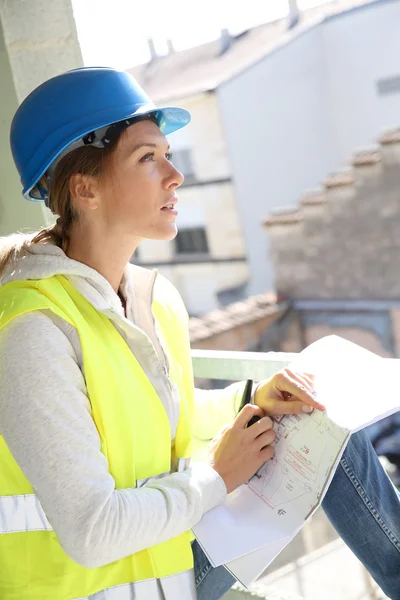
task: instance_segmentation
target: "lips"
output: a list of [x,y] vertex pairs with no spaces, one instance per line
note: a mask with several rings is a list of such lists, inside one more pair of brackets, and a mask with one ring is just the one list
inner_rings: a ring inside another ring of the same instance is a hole
[[171,200],[161,207],[161,210],[174,210],[175,206],[178,201],[178,199],[175,195]]

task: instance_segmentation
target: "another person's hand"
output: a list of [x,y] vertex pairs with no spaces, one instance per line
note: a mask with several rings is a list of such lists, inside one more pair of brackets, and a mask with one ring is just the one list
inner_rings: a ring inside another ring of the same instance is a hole
[[[268,417],[263,417],[263,410],[253,405],[246,405],[237,416],[233,423],[223,428],[211,442],[209,446],[209,462],[224,480],[228,494],[253,476],[262,465],[274,456],[274,450],[271,446],[275,438],[275,433],[272,428],[272,420]],[[259,421],[247,428],[248,422],[255,416],[261,417]]]
[[295,372],[285,367],[272,377],[259,383],[256,389],[254,399],[254,403],[263,410],[266,415],[297,414],[302,412],[309,413],[314,409],[325,410],[325,407],[314,398],[313,393],[313,376],[309,374]]

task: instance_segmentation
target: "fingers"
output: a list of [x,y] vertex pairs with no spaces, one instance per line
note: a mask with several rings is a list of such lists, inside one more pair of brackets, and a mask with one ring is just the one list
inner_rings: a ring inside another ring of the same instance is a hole
[[[239,413],[235,419],[233,423],[232,427],[242,429],[246,428],[247,424],[251,419],[252,417],[256,416],[263,417],[264,413],[262,409],[255,405],[247,404]],[[260,422],[258,422],[250,428],[249,427],[249,431],[256,425]]]
[[274,381],[277,390],[282,393],[286,392],[295,397],[293,398],[299,400],[305,404],[321,410],[325,410],[324,405],[316,401],[312,393],[312,384],[305,379],[303,374],[293,372],[288,369],[284,369],[275,376]]
[[301,401],[297,400],[296,401],[293,396],[288,400],[276,400],[270,412],[271,415],[299,414],[302,413],[310,413],[315,409],[311,406]]
[[306,373],[290,372],[293,378],[304,385],[304,387],[312,393],[313,391],[314,386],[313,381]]
[[267,431],[272,430],[273,426],[273,421],[268,416],[262,418],[255,423],[249,427],[248,432],[249,430],[249,436],[255,438]]
[[306,374],[301,372],[294,371],[289,368],[285,368],[287,369],[283,369],[283,370],[291,379],[295,381],[299,384],[303,385],[306,390],[311,393],[313,392],[313,382],[311,378]]
[[275,451],[274,447],[269,445],[264,448],[260,451],[260,457],[261,461],[262,461],[260,466],[269,460],[274,456],[275,452]]
[[271,445],[274,441],[276,437],[276,434],[274,430],[270,429],[269,430],[262,433],[261,435],[257,436],[254,442],[255,447],[259,450],[261,450],[267,446]]
[[[302,412],[310,413],[319,405],[323,411],[324,408],[323,405],[316,400],[314,393],[314,386],[313,381],[310,376],[304,373],[290,372],[293,378],[301,385],[303,385],[305,389],[311,392],[313,399],[313,403],[312,405],[304,400],[299,402],[299,406],[294,405],[297,409],[295,413]],[[291,395],[293,394],[285,393],[284,401],[293,398],[292,402],[296,402],[296,398]]]

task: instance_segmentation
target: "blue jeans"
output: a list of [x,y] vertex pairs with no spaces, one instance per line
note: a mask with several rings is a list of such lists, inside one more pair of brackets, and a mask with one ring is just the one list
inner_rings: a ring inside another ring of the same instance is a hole
[[[364,565],[387,596],[393,600],[400,600],[400,495],[385,473],[366,433],[362,431],[352,435],[323,502],[323,509],[341,537]],[[231,574],[223,567],[213,568],[195,540],[192,547],[194,556],[196,585],[199,600],[218,600],[228,591],[235,581]]]

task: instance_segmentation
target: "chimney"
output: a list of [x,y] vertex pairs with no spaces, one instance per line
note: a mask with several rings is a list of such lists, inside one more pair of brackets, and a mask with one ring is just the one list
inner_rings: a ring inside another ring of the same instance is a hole
[[157,52],[155,46],[154,39],[151,37],[149,37],[148,40],[148,45],[150,53],[150,60],[151,62],[157,59],[158,57]]
[[294,28],[298,23],[300,19],[300,9],[299,11],[297,0],[288,0],[289,7],[288,22],[288,28],[289,30]]
[[221,28],[220,45],[220,52],[219,54],[220,56],[227,52],[231,46],[233,41],[232,37],[228,29],[227,28],[223,28],[222,30]]
[[168,55],[170,55],[174,53],[175,51],[172,40],[171,39],[167,39],[166,43],[167,47]]

